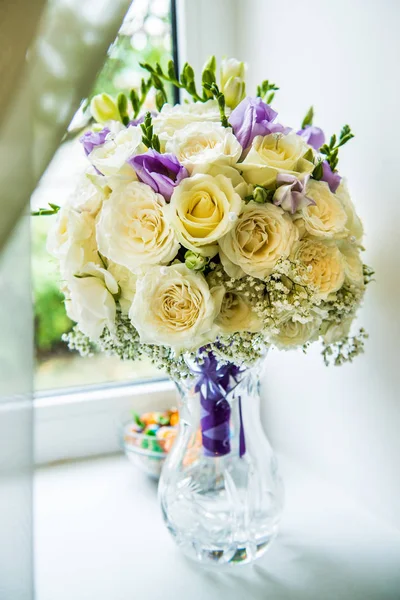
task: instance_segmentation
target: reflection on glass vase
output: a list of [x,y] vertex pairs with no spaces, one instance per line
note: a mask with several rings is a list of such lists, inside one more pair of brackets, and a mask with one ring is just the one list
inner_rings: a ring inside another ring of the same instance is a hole
[[240,369],[232,364],[220,365],[212,355],[190,364],[192,377],[184,383],[177,384],[181,397],[179,433],[162,472],[159,487],[159,497],[165,522],[179,547],[189,557],[205,565],[239,564],[252,562],[265,552],[276,535],[283,505],[283,488],[277,469],[276,458],[262,428],[259,412],[259,382],[264,359],[252,368]]

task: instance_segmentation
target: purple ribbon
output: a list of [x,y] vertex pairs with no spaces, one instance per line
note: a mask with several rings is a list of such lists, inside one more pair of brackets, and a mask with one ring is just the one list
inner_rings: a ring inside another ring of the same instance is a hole
[[[197,363],[191,370],[198,375],[194,390],[199,393],[201,406],[201,422],[202,440],[205,456],[223,456],[230,453],[230,424],[231,408],[225,396],[236,387],[240,380],[238,376],[241,370],[238,366],[231,364],[221,364],[212,353],[208,353],[201,364]],[[239,441],[240,457],[245,453],[245,445],[241,406],[241,400],[239,399],[240,432]]]

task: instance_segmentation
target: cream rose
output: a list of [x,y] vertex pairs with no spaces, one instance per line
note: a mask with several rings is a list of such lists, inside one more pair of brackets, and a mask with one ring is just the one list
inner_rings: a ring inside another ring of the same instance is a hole
[[138,126],[130,126],[115,134],[109,134],[111,139],[104,144],[93,149],[88,158],[94,167],[96,167],[104,176],[121,176],[132,181],[137,179],[134,169],[126,162],[132,156],[146,152],[146,148],[142,142],[142,129]]
[[105,327],[107,327],[112,331],[115,326],[116,307],[114,296],[118,294],[119,290],[118,285],[113,276],[105,269],[98,266],[93,263],[90,263],[84,266],[80,274],[69,279],[67,286],[68,290],[65,303],[68,316],[78,324],[80,330],[92,340],[95,341],[99,339]]
[[171,346],[177,354],[184,350],[194,350],[207,343],[215,340],[218,333],[218,328],[215,324],[215,318],[219,312],[223,294],[223,290],[221,286],[212,293],[203,275],[191,271],[183,264],[179,263],[168,267],[155,267],[147,271],[145,275],[137,281],[136,292],[129,314],[132,323],[139,333],[141,342],[150,344]]
[[182,104],[178,104],[174,106],[168,104],[164,104],[160,112],[153,120],[154,132],[160,135],[160,139],[166,140],[174,136],[176,132],[191,123],[220,122],[220,114],[218,104],[216,100],[209,100],[205,103],[199,102]]
[[244,294],[236,291],[225,291],[222,301],[220,313],[217,317],[216,323],[220,328],[222,332],[227,334],[241,331],[256,332],[260,331],[262,327],[262,322],[253,309]]
[[166,151],[174,154],[190,173],[197,167],[214,163],[229,165],[235,165],[240,158],[243,149],[233,134],[231,128],[226,128],[218,123],[208,122],[204,123],[192,123],[177,131],[175,135],[166,144]]
[[331,344],[336,343],[347,337],[349,334],[350,330],[354,317],[355,316],[351,316],[341,320],[339,323],[327,322],[327,321],[322,324],[321,331],[323,339],[326,344]]
[[358,287],[364,287],[363,263],[360,256],[360,252],[358,248],[355,244],[344,241],[339,243],[338,247],[344,258],[345,270],[345,275],[350,284],[356,285]]
[[206,174],[197,174],[189,178],[184,179],[175,189],[169,205],[166,209],[166,213],[183,246],[204,256],[213,257],[218,251],[217,241],[231,229],[241,210],[243,202],[240,196],[235,190],[230,179],[222,175],[213,176]]
[[315,287],[319,296],[323,299],[327,299],[329,295],[339,290],[343,286],[345,275],[345,268],[343,256],[336,245],[332,243],[309,239],[305,239],[297,243],[294,247],[291,257],[295,260],[299,260],[305,266],[305,272],[303,276],[304,283]]
[[103,255],[117,263],[124,266],[133,271],[144,265],[164,264],[169,262],[176,256],[179,245],[173,230],[165,218],[164,211],[165,202],[161,195],[157,194],[148,186],[139,182],[132,182],[127,185],[114,190],[100,212],[97,228],[97,238],[100,251]]
[[245,159],[241,164],[241,170],[246,181],[255,185],[268,186],[272,184],[276,181],[277,174],[281,172],[296,175],[313,172],[314,166],[313,162],[304,157],[306,154],[312,152],[311,147],[307,145],[302,137],[294,133],[290,133],[286,135],[279,133],[263,136],[258,136],[254,138],[252,145]]
[[290,254],[292,247],[298,236],[298,232],[289,215],[280,208],[268,203],[260,205],[252,201],[247,204],[232,230],[219,240],[221,261],[226,271],[230,277],[239,278],[246,274],[262,279],[269,275],[280,258],[285,258]]
[[349,194],[346,181],[343,178],[336,192],[336,197],[340,200],[347,215],[346,230],[348,234],[358,245],[362,245],[363,231],[363,225],[355,210],[355,208]]
[[279,333],[274,334],[269,337],[269,341],[275,345],[278,349],[288,350],[302,346],[306,343],[315,341],[319,336],[319,330],[322,322],[320,317],[316,315],[305,323],[294,319],[290,313],[286,314],[278,325]]
[[306,192],[306,196],[314,200],[315,204],[306,206],[301,210],[299,214],[304,221],[304,226],[308,234],[317,237],[334,239],[346,237],[346,232],[345,228],[347,220],[347,216],[342,204],[335,194],[331,192],[327,183],[322,181],[310,180],[307,185]]
[[89,262],[93,262],[100,263],[95,233],[95,220],[92,214],[88,211],[80,211],[72,207],[69,201],[59,212],[54,223],[49,232],[47,242],[47,248],[48,252],[59,260],[60,264],[60,269],[62,277],[68,277],[80,271],[83,265]]
[[107,269],[113,276],[119,287],[119,298],[118,298],[121,309],[124,314],[128,314],[135,294],[137,275],[125,267],[112,261],[108,261]]

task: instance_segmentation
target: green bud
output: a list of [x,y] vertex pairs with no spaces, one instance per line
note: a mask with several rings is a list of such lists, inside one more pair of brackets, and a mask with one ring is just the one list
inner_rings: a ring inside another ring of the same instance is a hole
[[187,267],[191,270],[198,271],[203,271],[208,263],[208,259],[192,251],[188,250],[185,254],[185,263]]
[[268,197],[268,192],[265,188],[258,186],[256,186],[254,190],[253,196],[254,202],[262,204],[266,202]]
[[122,121],[121,120],[120,114],[117,103],[110,95],[103,93],[104,94],[99,94],[93,97],[91,101],[90,106],[91,113],[94,119],[99,123],[104,123],[110,120]]
[[317,165],[314,169],[312,175],[313,178],[319,181],[322,178],[323,174],[323,168],[322,161],[317,164]]
[[245,90],[245,82],[238,77],[231,77],[226,83],[222,91],[225,97],[225,101],[227,106],[233,109],[245,98],[246,91]]
[[203,71],[209,70],[210,71],[213,73],[215,73],[216,69],[216,60],[215,56],[210,56],[206,62],[203,67]]

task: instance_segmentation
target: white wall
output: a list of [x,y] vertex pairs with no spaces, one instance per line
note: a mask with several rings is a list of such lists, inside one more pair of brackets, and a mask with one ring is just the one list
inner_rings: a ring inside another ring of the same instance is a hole
[[400,120],[399,116],[400,70],[398,64],[400,56],[400,2],[393,0],[334,0],[301,0],[237,0],[238,40],[236,55],[249,63],[249,92],[261,79],[270,78],[280,86],[274,106],[280,113],[280,122],[296,127],[311,104],[316,108],[316,123],[328,134],[339,131],[343,124],[350,123],[356,136],[342,151],[339,164],[341,173],[348,177],[351,192],[367,231],[365,261],[376,269],[376,283],[371,285],[359,320],[370,333],[366,353],[349,366],[325,368],[316,348],[305,357],[300,353],[272,353],[266,378],[264,420],[272,441],[277,449],[294,455],[329,475],[374,509],[400,526],[400,247]]

